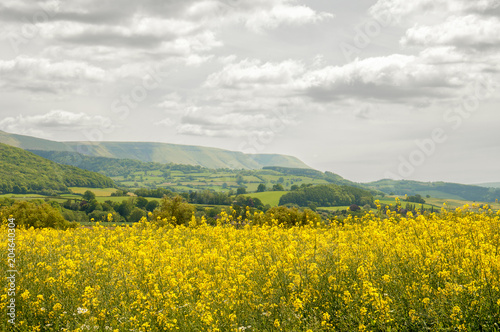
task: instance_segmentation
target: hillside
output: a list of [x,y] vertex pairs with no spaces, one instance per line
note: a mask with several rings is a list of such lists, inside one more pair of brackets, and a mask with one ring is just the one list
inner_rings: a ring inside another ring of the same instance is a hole
[[168,163],[143,162],[138,160],[87,156],[72,152],[66,152],[31,150],[35,154],[58,163],[70,165],[100,173],[110,177],[121,187],[128,188],[145,188],[166,187],[179,191],[208,189],[217,191],[235,189],[242,186],[249,191],[256,191],[259,184],[266,184],[269,190],[276,184],[281,183],[285,189],[290,189],[292,185],[311,184],[326,184],[331,183],[361,186],[330,172],[323,173],[312,169],[292,168],[273,166],[257,170],[213,169],[206,168],[199,166]]
[[213,169],[223,168],[236,169],[259,169],[266,166],[279,166],[297,168],[310,168],[305,163],[292,156],[273,154],[246,154],[239,152],[207,147],[148,142],[57,142],[28,136],[11,134],[0,131],[0,143],[6,144],[28,150],[61,151],[80,152],[92,156],[123,159],[131,159],[146,162],[171,163],[200,166]]
[[486,183],[476,184],[477,186],[489,188],[500,188],[500,182],[489,182],[491,183]]
[[12,193],[19,194],[31,193],[48,194],[66,193],[69,192],[68,187],[85,187],[96,188],[115,187],[114,182],[109,178],[103,175],[93,172],[66,165],[61,165],[19,148],[0,143],[0,194]]
[[387,194],[406,195],[404,194],[411,195],[419,194],[424,197],[427,195],[437,198],[441,198],[458,199],[472,201],[493,202],[497,199],[500,199],[500,189],[482,187],[478,186],[453,183],[439,182],[424,182],[401,180],[397,181],[395,180],[385,179],[365,184],[368,188],[377,189]]

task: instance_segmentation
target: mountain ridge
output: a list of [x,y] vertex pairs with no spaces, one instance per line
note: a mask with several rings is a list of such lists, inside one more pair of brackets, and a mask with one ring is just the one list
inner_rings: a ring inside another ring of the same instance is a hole
[[59,151],[76,152],[90,156],[139,160],[148,162],[172,163],[203,166],[207,168],[258,169],[268,166],[280,166],[294,168],[311,168],[296,157],[279,154],[246,154],[242,152],[227,150],[218,148],[157,142],[121,142],[117,141],[89,142],[72,141],[66,142],[61,142],[37,138],[30,136],[14,134],[0,131],[0,143],[6,144],[27,150]]

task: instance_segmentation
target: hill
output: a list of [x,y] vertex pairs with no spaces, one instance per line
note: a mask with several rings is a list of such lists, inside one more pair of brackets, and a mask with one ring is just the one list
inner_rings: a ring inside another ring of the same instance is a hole
[[439,182],[423,182],[403,180],[395,180],[385,179],[365,184],[367,187],[381,191],[387,194],[406,195],[413,195],[418,194],[424,197],[428,195],[432,197],[465,200],[470,201],[493,202],[497,199],[500,199],[500,189],[482,187],[478,186],[453,183]]
[[8,144],[17,147],[28,150],[79,152],[91,156],[124,159],[132,159],[147,162],[170,163],[192,165],[197,165],[213,169],[223,168],[236,169],[259,169],[266,166],[280,166],[296,168],[311,168],[295,157],[276,154],[246,154],[239,152],[207,147],[149,142],[57,142],[28,136],[12,134],[0,131],[0,143]]
[[489,182],[491,183],[486,183],[476,184],[477,186],[489,188],[500,188],[500,182]]
[[205,168],[201,166],[187,165],[168,163],[143,162],[138,160],[88,156],[72,152],[31,150],[30,151],[42,157],[58,163],[70,165],[100,173],[110,177],[122,188],[147,188],[166,187],[178,191],[201,190],[208,189],[218,191],[223,191],[237,188],[243,186],[249,191],[256,191],[260,183],[267,185],[269,190],[277,183],[281,183],[285,189],[290,189],[293,185],[310,184],[326,184],[330,183],[354,185],[361,186],[330,172],[323,173],[312,169],[292,168],[274,166],[256,170],[213,169]]
[[48,195],[69,192],[68,187],[79,187],[102,188],[115,186],[113,180],[103,175],[93,172],[66,165],[61,165],[19,148],[0,143],[0,193],[5,194],[9,193],[20,194],[34,193]]

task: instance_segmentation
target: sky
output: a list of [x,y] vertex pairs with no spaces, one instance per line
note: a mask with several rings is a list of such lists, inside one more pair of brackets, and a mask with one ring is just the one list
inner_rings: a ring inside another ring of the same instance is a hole
[[0,5],[0,130],[59,141],[145,141],[207,146],[251,153],[276,153],[293,155],[315,169],[334,172],[352,181],[367,182],[384,178],[469,183],[500,182],[500,0],[494,0],[308,0],[66,0],[30,1],[4,0]]

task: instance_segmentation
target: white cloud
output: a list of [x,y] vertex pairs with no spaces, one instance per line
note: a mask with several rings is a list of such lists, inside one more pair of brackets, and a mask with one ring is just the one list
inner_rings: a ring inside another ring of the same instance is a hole
[[297,83],[298,87],[307,91],[312,98],[319,100],[338,100],[352,97],[384,100],[388,102],[398,102],[419,99],[435,99],[448,98],[461,94],[469,82],[488,76],[484,72],[485,66],[480,63],[476,64],[454,52],[449,47],[449,54],[443,54],[443,49],[433,51],[425,50],[416,56],[396,54],[382,57],[376,57],[358,60],[343,66],[331,66],[309,72]]
[[304,65],[299,62],[292,60],[287,60],[277,63],[263,62],[257,59],[247,59],[239,62],[227,65],[220,71],[209,76],[205,82],[205,86],[210,87],[238,88],[259,87],[270,85],[279,85],[290,84],[300,75],[305,71]]
[[245,25],[250,29],[257,32],[261,32],[268,29],[273,29],[283,24],[294,25],[302,25],[312,23],[316,23],[329,18],[333,18],[333,15],[329,13],[318,13],[309,7],[301,5],[302,6],[294,6],[286,4],[279,4],[269,9],[262,9],[255,12],[246,19]]
[[421,45],[425,46],[446,45],[454,45],[460,47],[488,47],[500,45],[500,20],[495,17],[485,18],[472,14],[467,16],[451,17],[441,24],[431,26],[419,25],[407,30],[406,35],[402,40],[402,45]]
[[[270,99],[294,95],[307,95],[320,102],[353,98],[365,98],[399,102],[407,98],[416,99],[445,98],[458,93],[471,81],[485,75],[482,73],[489,67],[479,63],[474,63],[474,59],[456,51],[452,46],[424,50],[417,55],[392,54],[387,56],[373,57],[355,61],[342,66],[324,66],[319,68],[318,63],[308,67],[302,63],[292,60],[288,60],[276,63],[264,62],[254,59],[248,59],[224,66],[222,70],[209,76],[204,87],[224,89],[223,96],[233,98],[245,93],[247,98],[258,97]],[[242,92],[230,92],[238,89]],[[494,69],[495,64],[488,69]]]
[[370,9],[370,13],[376,17],[396,17],[398,20],[409,15],[420,15],[428,13],[436,14],[441,13],[448,15],[464,14],[471,13],[478,13],[489,14],[490,11],[500,8],[500,2],[497,0],[477,0],[473,1],[465,0],[415,0],[411,1],[403,0],[378,0]]
[[283,126],[292,126],[296,124],[293,113],[284,111],[282,112],[274,112],[267,109],[258,111],[240,111],[228,112],[228,108],[223,106],[219,107],[206,107],[189,110],[181,119],[181,122],[177,128],[178,134],[191,135],[204,135],[214,137],[243,137],[251,135],[277,135],[281,131]]
[[109,118],[97,115],[90,115],[83,113],[75,113],[62,110],[53,110],[49,112],[41,115],[35,115],[27,116],[19,115],[15,117],[7,117],[0,121],[0,128],[5,131],[14,133],[39,135],[50,138],[55,131],[83,131],[91,129],[98,129],[104,132],[111,132],[115,127]]
[[43,37],[50,39],[57,39],[71,41],[77,43],[83,43],[90,42],[106,44],[121,43],[129,42],[131,45],[144,46],[148,46],[157,44],[164,39],[174,39],[178,37],[188,35],[197,31],[201,27],[198,23],[180,19],[166,18],[145,17],[136,13],[127,24],[113,24],[114,22],[98,24],[72,21],[60,21],[50,22],[42,25],[40,33]]
[[103,69],[84,62],[68,60],[64,60],[59,62],[44,58],[39,58],[23,56],[19,56],[12,60],[0,60],[0,83],[7,89],[22,90],[26,90],[34,92],[48,92],[52,93],[67,92],[76,93],[82,89],[82,83],[93,83],[104,82],[109,80],[107,73]]

